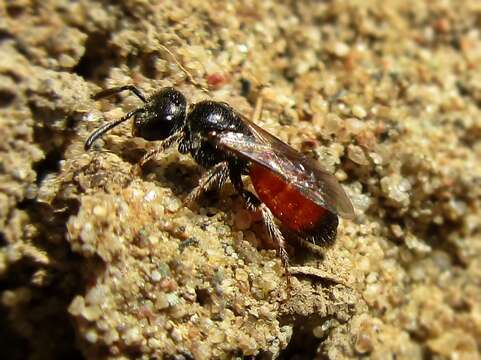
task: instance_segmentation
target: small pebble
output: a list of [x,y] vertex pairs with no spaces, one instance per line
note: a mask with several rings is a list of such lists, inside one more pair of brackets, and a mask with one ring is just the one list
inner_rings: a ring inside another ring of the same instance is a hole
[[151,273],[151,277],[152,281],[156,282],[160,281],[162,277],[160,273],[156,270],[155,270]]
[[98,336],[97,332],[95,330],[91,329],[87,331],[85,335],[85,339],[89,342],[93,344],[97,342]]
[[171,331],[171,335],[170,333],[172,339],[177,342],[181,342],[182,340],[182,335],[180,331],[176,328],[175,328]]
[[107,211],[106,208],[100,205],[96,205],[93,209],[93,214],[98,217],[105,217],[107,215]]
[[140,331],[138,327],[133,327],[129,329],[122,335],[122,338],[125,342],[128,345],[132,345],[140,342],[142,339]]
[[350,51],[350,48],[346,43],[342,42],[336,42],[334,45],[332,51],[333,49],[334,54],[338,56],[339,57],[344,57],[348,55]]
[[348,147],[348,157],[354,162],[360,165],[369,165],[369,161],[366,156],[365,152],[363,150],[360,146],[350,144]]
[[353,115],[359,118],[364,118],[367,116],[367,112],[366,111],[362,106],[358,105],[354,105],[351,110]]

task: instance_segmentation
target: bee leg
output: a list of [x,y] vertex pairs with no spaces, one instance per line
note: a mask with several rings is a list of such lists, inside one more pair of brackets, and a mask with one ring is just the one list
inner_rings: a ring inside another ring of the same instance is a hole
[[163,152],[170,147],[181,140],[184,136],[184,132],[180,131],[176,133],[175,133],[164,140],[163,140],[154,148],[150,150],[143,156],[139,162],[139,166],[142,167],[151,159],[157,155]]
[[290,288],[290,282],[289,261],[287,252],[285,248],[285,240],[279,228],[275,223],[273,214],[267,206],[263,202],[257,207],[261,212],[263,219],[265,225],[269,235],[276,245],[278,254],[281,259],[283,265],[285,270],[287,284]]
[[192,145],[188,138],[186,137],[182,137],[184,138],[180,139],[178,147],[178,151],[182,154],[186,154],[190,152]]
[[222,162],[217,164],[206,172],[201,178],[197,187],[188,195],[184,201],[184,206],[189,206],[196,200],[205,192],[215,187],[221,188],[228,179],[229,171],[228,162]]
[[287,252],[285,248],[285,239],[275,222],[274,217],[270,209],[255,196],[252,192],[245,190],[240,173],[236,168],[231,168],[230,177],[236,191],[241,195],[245,202],[248,209],[252,211],[259,210],[262,216],[264,224],[270,237],[276,246],[278,255],[281,259],[285,271],[287,284],[290,288],[290,282],[289,261]]

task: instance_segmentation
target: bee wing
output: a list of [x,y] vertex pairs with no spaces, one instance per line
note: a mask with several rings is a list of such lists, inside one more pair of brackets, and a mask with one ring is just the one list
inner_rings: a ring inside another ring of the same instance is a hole
[[344,218],[351,219],[355,217],[354,209],[347,195],[335,177],[321,168],[317,162],[305,156],[252,122],[244,119],[244,122],[249,129],[252,135],[233,132],[218,133],[214,137],[218,145],[251,161],[270,169],[285,180],[313,202]]

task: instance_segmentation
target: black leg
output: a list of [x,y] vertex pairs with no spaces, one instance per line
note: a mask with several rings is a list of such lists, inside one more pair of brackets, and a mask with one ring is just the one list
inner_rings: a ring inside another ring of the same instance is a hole
[[206,172],[199,181],[199,185],[190,193],[184,201],[184,204],[188,206],[198,199],[202,194],[211,189],[215,187],[221,188],[227,180],[229,175],[229,168],[227,162],[222,162],[217,164]]
[[240,171],[234,167],[230,167],[230,178],[233,185],[236,190],[243,198],[249,210],[258,210],[260,211],[269,236],[273,241],[277,249],[278,255],[280,257],[285,270],[286,278],[288,286],[290,286],[290,282],[289,261],[287,252],[285,248],[285,240],[282,233],[277,225],[276,225],[274,217],[270,209],[263,203],[251,192],[244,189]]
[[191,145],[189,140],[187,136],[183,138],[179,141],[178,151],[182,154],[186,154],[189,153],[191,149]]
[[181,140],[185,135],[183,131],[178,131],[180,132],[175,133],[164,140],[163,140],[154,148],[150,150],[143,156],[139,162],[140,167],[143,167],[147,161],[148,162],[151,159],[158,154],[163,152],[170,147]]
[[110,96],[126,90],[132,91],[137,97],[145,103],[148,101],[146,99],[140,90],[133,85],[125,85],[123,86],[115,87],[103,90],[96,94],[92,97],[94,100],[98,100],[102,98]]

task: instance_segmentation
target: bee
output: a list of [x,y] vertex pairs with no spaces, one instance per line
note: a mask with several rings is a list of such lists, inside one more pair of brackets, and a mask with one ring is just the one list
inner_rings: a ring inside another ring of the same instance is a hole
[[[238,194],[243,198],[248,209],[260,212],[268,233],[275,245],[284,267],[289,283],[289,262],[283,234],[275,221],[276,217],[287,228],[303,239],[321,245],[330,245],[335,241],[338,224],[338,216],[352,220],[355,214],[350,200],[335,177],[320,167],[317,162],[294,149],[237,112],[227,103],[207,100],[188,105],[185,96],[173,87],[162,88],[149,97],[145,97],[135,86],[127,85],[103,90],[93,98],[97,100],[127,90],[132,91],[144,105],[129,112],[119,119],[105,124],[93,132],[85,142],[85,151],[89,150],[96,139],[123,122],[133,117],[132,135],[151,141],[160,141],[158,145],[144,155],[140,162],[141,166],[158,154],[173,146],[182,154],[190,154],[197,163],[206,170],[198,184],[186,198],[185,203],[191,203],[208,190],[221,187],[229,180]],[[246,189],[244,185],[243,176],[249,176],[256,194]],[[256,112],[259,117],[262,102],[258,101]]]

